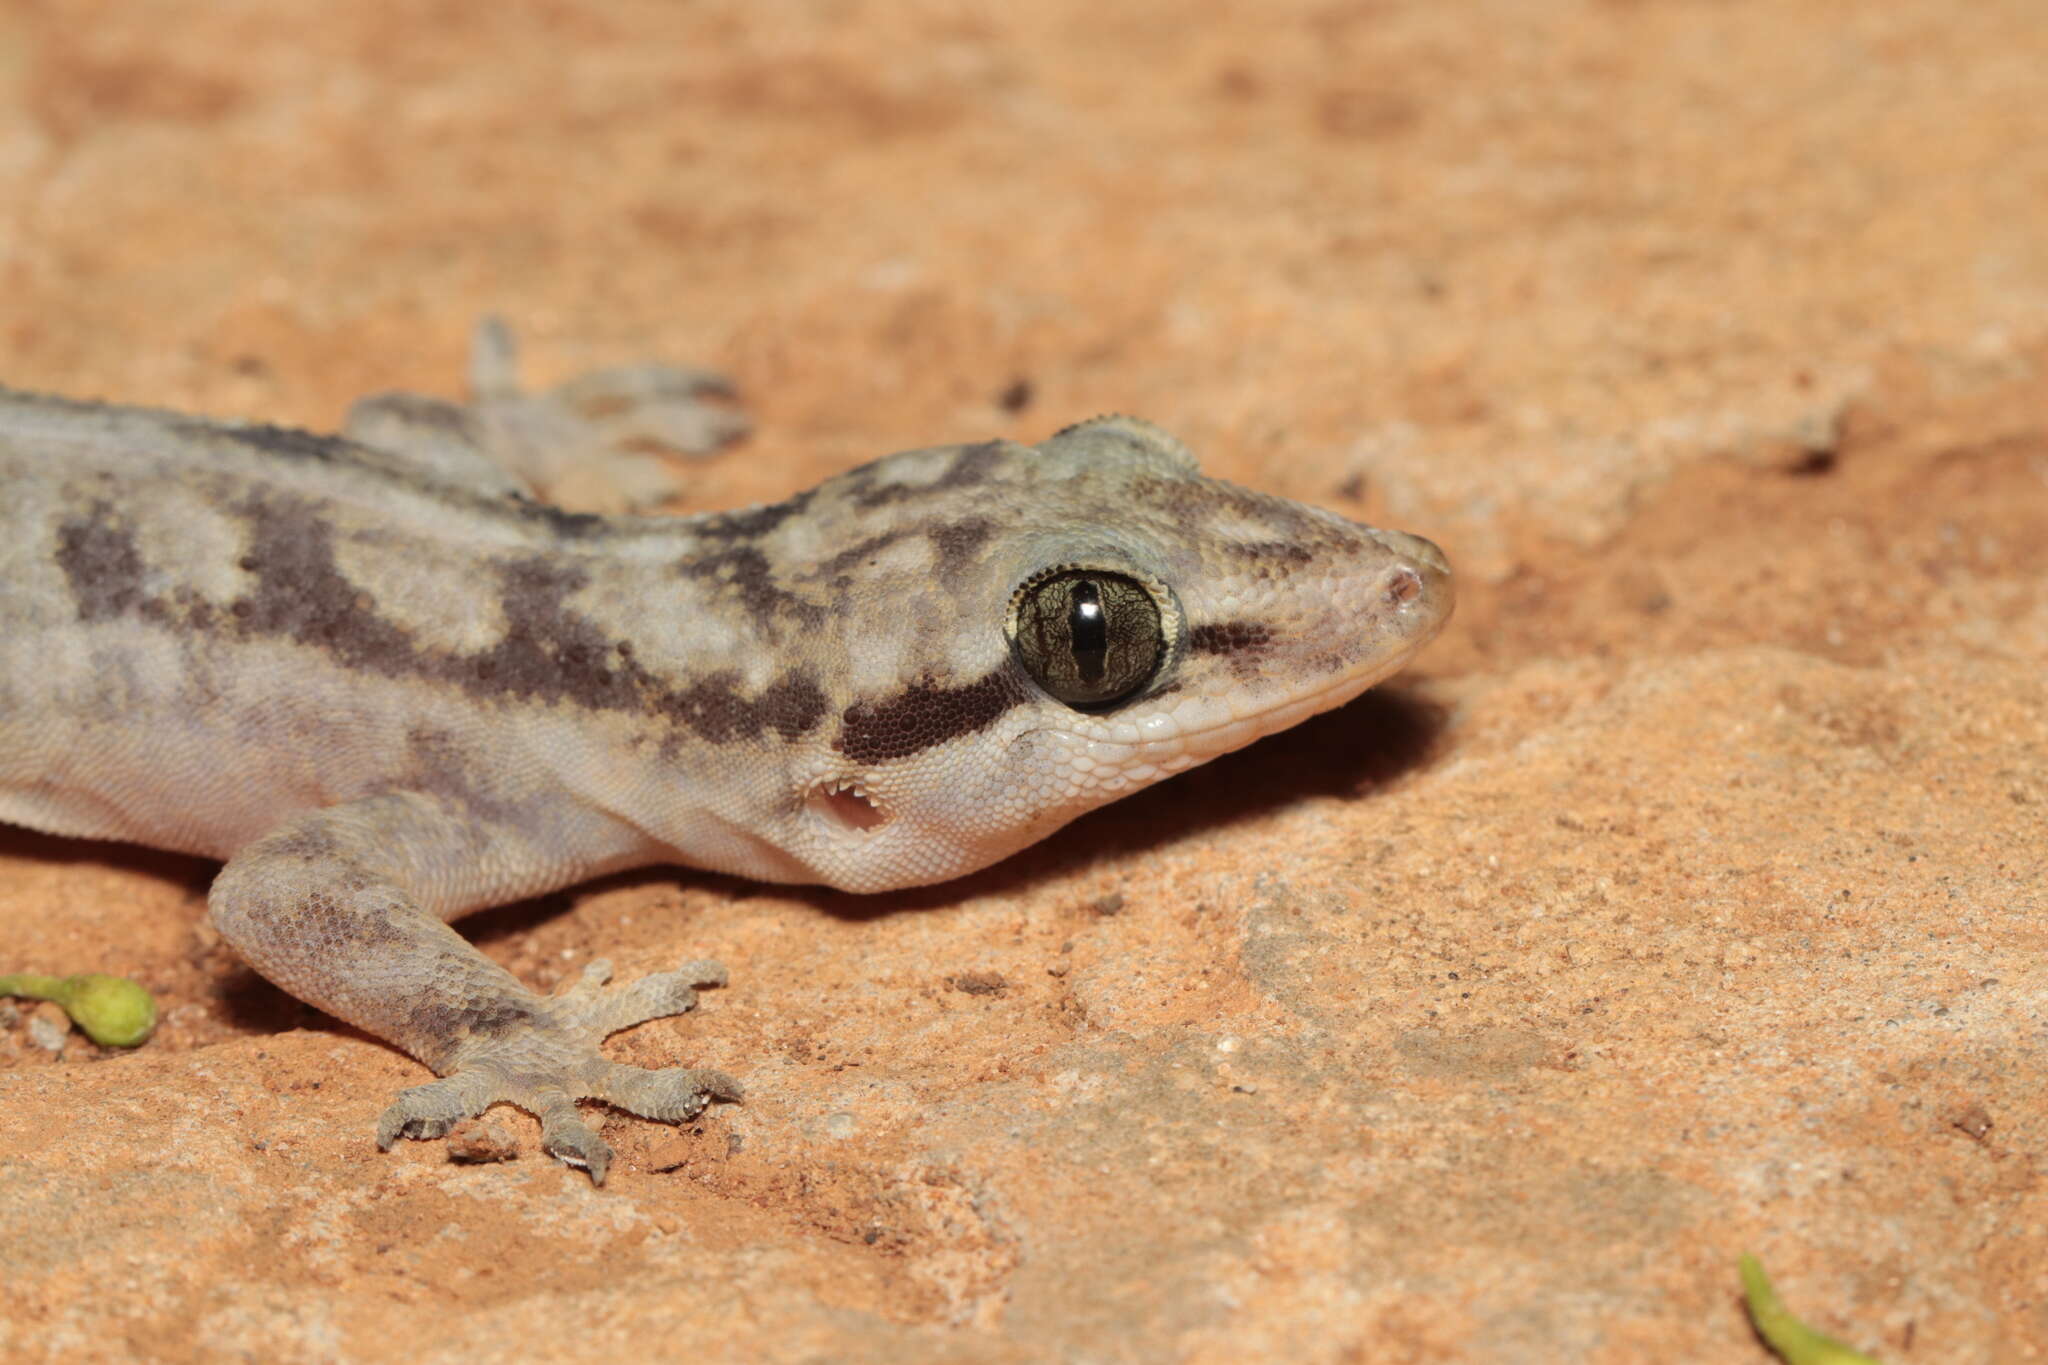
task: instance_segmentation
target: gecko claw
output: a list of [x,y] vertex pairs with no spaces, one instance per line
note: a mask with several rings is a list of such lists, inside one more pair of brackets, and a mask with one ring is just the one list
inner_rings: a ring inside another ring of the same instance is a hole
[[590,1127],[584,1123],[573,1102],[561,1091],[554,1091],[537,1102],[535,1107],[542,1120],[541,1146],[544,1151],[567,1164],[586,1169],[595,1185],[602,1186],[613,1157],[613,1149]]

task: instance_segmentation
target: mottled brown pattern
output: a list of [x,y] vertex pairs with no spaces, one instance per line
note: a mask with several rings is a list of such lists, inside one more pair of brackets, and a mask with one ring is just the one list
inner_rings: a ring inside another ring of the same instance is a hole
[[362,912],[345,907],[333,891],[319,890],[308,893],[299,903],[297,919],[305,935],[360,951],[406,942],[409,936],[383,915]]
[[473,1003],[454,1005],[428,1000],[421,1001],[407,1016],[406,1024],[413,1037],[440,1040],[501,1037],[533,1026],[538,1017],[532,1008],[517,1000],[488,999]]
[[915,533],[912,527],[896,527],[863,539],[824,560],[813,573],[805,576],[822,578],[842,585],[850,581],[850,575],[856,570],[868,564],[876,554]]
[[872,462],[849,472],[848,490],[855,505],[865,511],[912,499],[919,499],[984,483],[1000,468],[1005,457],[1006,445],[999,440],[960,447],[945,472],[931,482],[922,484],[876,483],[883,461]]
[[807,672],[792,670],[784,674],[760,694],[755,703],[757,713],[765,726],[774,730],[785,741],[793,742],[817,727],[828,709],[829,701],[813,675]]
[[727,588],[755,626],[770,635],[786,623],[798,626],[815,626],[824,620],[826,607],[807,600],[781,586],[767,553],[752,545],[735,545],[691,559],[677,567],[684,578]]
[[[413,676],[450,683],[480,699],[576,704],[587,709],[667,716],[711,743],[758,737],[765,729],[791,741],[815,728],[829,706],[813,676],[789,670],[757,698],[746,698],[729,670],[678,683],[658,678],[635,659],[629,642],[613,640],[566,601],[589,582],[587,572],[573,563],[535,557],[499,564],[504,633],[495,644],[471,654],[453,654],[426,648],[404,627],[379,614],[376,603],[337,567],[331,522],[312,504],[273,495],[251,498],[238,507],[250,529],[249,548],[238,565],[255,580],[250,591],[227,606],[226,615],[244,635],[283,637],[327,652],[348,667],[392,677]],[[130,538],[97,520],[68,525],[62,554],[83,614],[160,613],[162,608],[142,593],[142,566]],[[738,547],[712,558],[722,566],[739,565],[736,581],[759,605],[777,594],[759,580],[766,567],[758,552]]]
[[1251,542],[1218,541],[1219,547],[1247,552],[1254,558],[1270,552],[1274,546],[1290,546],[1309,551],[1331,542],[1328,526],[1313,519],[1297,504],[1217,480],[1144,477],[1132,481],[1132,500],[1189,527],[1203,527],[1227,518],[1267,528],[1271,537]]
[[333,858],[340,853],[342,845],[331,832],[315,822],[292,827],[267,839],[264,846],[266,854],[308,862]]
[[697,526],[698,534],[708,540],[721,541],[755,540],[770,534],[791,518],[802,514],[810,505],[816,493],[816,489],[807,489],[783,501],[734,512],[714,515],[703,519]]
[[732,671],[721,671],[703,677],[684,690],[664,694],[658,703],[663,714],[689,727],[699,737],[713,744],[753,738],[770,728],[787,741],[793,741],[813,729],[823,717],[829,703],[810,675],[794,671],[785,674],[750,701],[738,689],[739,675]]
[[148,600],[145,591],[145,565],[131,533],[119,524],[113,509],[104,501],[94,503],[87,517],[67,522],[58,529],[56,561],[64,575],[81,621],[95,622],[142,610]]
[[925,533],[938,554],[940,575],[950,576],[964,572],[998,530],[994,522],[985,518],[973,517],[929,526]]
[[535,559],[516,561],[503,567],[502,607],[506,633],[494,647],[468,660],[453,661],[458,670],[463,663],[479,687],[504,695],[549,701],[566,701],[599,710],[638,710],[658,684],[587,619],[566,606],[566,597],[587,584],[587,574],[579,567]]
[[376,614],[363,591],[338,570],[334,557],[332,524],[305,501],[282,496],[257,494],[239,506],[249,525],[249,548],[238,566],[256,579],[252,591],[229,604],[230,615],[244,633],[286,637],[327,651],[346,665],[389,675],[425,671],[408,632]]

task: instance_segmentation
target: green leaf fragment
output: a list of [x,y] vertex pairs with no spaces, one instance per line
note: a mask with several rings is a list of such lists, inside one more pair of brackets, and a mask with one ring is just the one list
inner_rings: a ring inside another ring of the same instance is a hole
[[1745,1253],[1738,1262],[1747,1310],[1760,1338],[1789,1365],[1879,1365],[1875,1359],[1805,1325],[1786,1310],[1756,1257]]
[[62,978],[28,973],[0,976],[0,994],[51,1001],[59,1005],[73,1021],[92,1041],[103,1046],[136,1047],[149,1037],[156,1023],[156,1004],[148,992],[136,982],[110,975],[91,973]]

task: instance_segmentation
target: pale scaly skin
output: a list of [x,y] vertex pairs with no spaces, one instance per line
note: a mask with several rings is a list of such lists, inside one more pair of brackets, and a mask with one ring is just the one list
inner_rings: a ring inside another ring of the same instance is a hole
[[[1441,628],[1452,607],[1449,568],[1431,543],[1200,476],[1188,451],[1158,428],[1126,417],[1081,422],[1033,448],[998,440],[894,454],[777,504],[687,519],[574,515],[529,499],[498,456],[534,473],[533,451],[559,438],[599,461],[624,449],[627,485],[646,486],[643,446],[715,443],[735,422],[697,408],[704,377],[638,369],[534,399],[511,392],[508,348],[485,335],[484,400],[475,409],[395,397],[358,408],[350,428],[383,444],[0,392],[0,819],[63,835],[127,840],[224,859],[209,910],[224,939],[278,986],[404,1049],[445,1079],[404,1092],[379,1123],[379,1141],[432,1136],[500,1101],[538,1114],[547,1150],[603,1179],[611,1150],[577,1115],[585,1097],[672,1122],[740,1089],[719,1072],[625,1068],[599,1052],[607,1032],[690,1008],[695,988],[725,980],[717,964],[695,963],[607,991],[601,963],[566,993],[542,998],[474,950],[446,920],[615,870],[659,861],[869,893],[936,882],[991,864],[1112,799],[1344,702],[1402,665]],[[1126,696],[1082,710],[1053,698],[1021,644],[1016,604],[1055,569],[1126,588],[1156,615],[1157,666]]]

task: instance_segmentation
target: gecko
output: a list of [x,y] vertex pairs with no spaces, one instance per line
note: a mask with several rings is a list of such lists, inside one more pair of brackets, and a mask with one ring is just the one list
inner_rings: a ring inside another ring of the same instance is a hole
[[[540,995],[456,933],[452,919],[628,868],[661,863],[870,894],[940,882],[990,865],[1110,801],[1347,701],[1409,661],[1444,625],[1454,602],[1448,561],[1432,542],[1202,475],[1189,448],[1154,424],[1118,415],[1077,422],[1033,446],[997,439],[893,453],[772,504],[686,517],[631,510],[662,494],[657,447],[716,447],[742,427],[708,373],[631,366],[531,395],[518,390],[507,333],[481,328],[470,404],[391,393],[361,401],[337,435],[0,390],[0,820],[56,835],[133,842],[221,861],[207,912],[224,943],[273,984],[413,1056],[438,1078],[400,1091],[375,1126],[378,1146],[434,1137],[502,1102],[538,1116],[543,1150],[603,1182],[613,1155],[578,1103],[679,1123],[743,1090],[722,1071],[619,1065],[599,1048],[610,1032],[686,1011],[724,968],[695,961],[614,986],[600,961],[560,993]],[[537,496],[580,461],[623,490],[624,511],[576,513]]]

